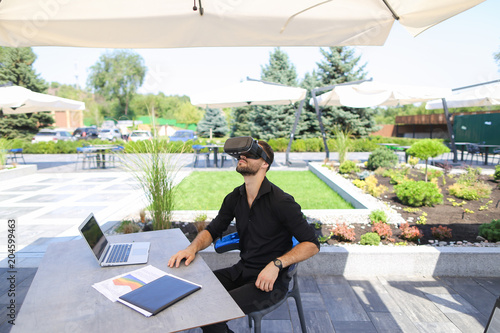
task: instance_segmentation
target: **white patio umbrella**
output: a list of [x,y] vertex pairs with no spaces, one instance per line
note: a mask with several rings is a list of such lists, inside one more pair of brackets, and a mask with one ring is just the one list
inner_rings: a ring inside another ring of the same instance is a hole
[[93,0],[49,1],[5,0],[0,3],[0,45],[17,47],[26,46],[68,46],[122,48],[237,46],[327,46],[358,45],[383,45],[396,19],[414,36],[435,25],[484,1],[484,0],[339,0],[332,1],[312,0],[291,1],[287,0],[274,0],[230,1],[224,0],[198,1],[195,12],[189,1],[169,0]]
[[299,101],[301,102],[296,112],[296,118],[290,134],[290,138],[286,153],[286,164],[291,165],[289,158],[289,153],[299,119],[305,99],[307,91],[306,89],[257,80],[247,79],[247,80],[237,84],[230,85],[225,87],[191,96],[191,103],[196,106],[213,108],[236,107],[251,105],[288,105],[293,104]]
[[[368,81],[357,84],[336,86],[332,90],[317,97],[318,106],[345,106],[357,108],[362,108],[378,106],[394,106],[417,103],[450,96],[452,92],[450,88],[435,87],[429,86],[419,86],[390,84],[373,81]],[[311,98],[310,104],[314,106],[314,98]]]
[[[315,106],[316,112],[322,133],[326,154],[326,158],[329,158],[329,152],[326,139],[326,134],[321,119],[321,113],[318,106],[345,106],[358,108],[362,108],[378,106],[393,106],[409,104],[431,100],[437,98],[443,98],[451,95],[451,89],[447,88],[424,86],[417,86],[399,85],[376,82],[377,81],[366,80],[313,89],[310,104]],[[330,91],[321,95],[316,98],[316,92],[330,90]]]
[[[481,106],[500,105],[500,83],[481,85],[453,95],[446,97],[446,103],[448,108],[468,107],[477,106]],[[442,98],[438,100],[432,100],[426,103],[426,109],[430,110],[433,109],[444,109]]]
[[306,89],[255,80],[247,80],[242,82],[224,87],[197,94],[191,96],[191,103],[196,106],[214,108],[237,107],[251,105],[290,105],[305,98],[307,91]]
[[77,101],[46,94],[34,92],[26,88],[17,86],[12,86],[8,87],[0,87],[0,106],[4,114],[13,114],[49,111],[84,110],[86,106],[84,102]]

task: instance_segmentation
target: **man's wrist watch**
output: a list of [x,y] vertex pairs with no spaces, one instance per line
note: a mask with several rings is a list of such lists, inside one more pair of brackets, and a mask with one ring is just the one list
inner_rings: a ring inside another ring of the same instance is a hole
[[273,262],[275,266],[279,268],[279,272],[280,271],[284,268],[283,267],[281,260],[277,259],[274,259]]

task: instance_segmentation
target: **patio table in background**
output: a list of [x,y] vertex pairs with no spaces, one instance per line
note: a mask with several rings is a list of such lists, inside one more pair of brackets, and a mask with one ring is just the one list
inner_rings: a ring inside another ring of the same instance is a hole
[[497,145],[481,144],[476,145],[481,149],[483,149],[485,156],[484,165],[488,165],[488,161],[489,151],[490,149],[493,150],[496,148],[500,148],[500,145]]
[[80,148],[80,151],[84,153],[89,154],[95,153],[96,160],[96,164],[97,168],[106,168],[106,155],[108,152],[120,149],[120,146],[114,145],[97,145],[93,146],[88,146]]
[[219,148],[223,148],[223,145],[212,144],[208,144],[203,146],[204,148],[208,148],[208,150],[213,152],[214,158],[213,156],[214,162],[214,166],[217,167],[218,167],[218,156],[217,156]]
[[471,143],[467,142],[455,142],[455,146],[457,150],[460,149],[461,151],[461,161],[465,160],[464,159],[464,152],[467,148],[467,146]]

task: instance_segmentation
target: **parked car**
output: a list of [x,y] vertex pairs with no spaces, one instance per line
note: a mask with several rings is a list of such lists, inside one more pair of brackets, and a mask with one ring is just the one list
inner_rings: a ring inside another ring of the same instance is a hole
[[98,131],[96,127],[78,127],[73,133],[73,137],[78,140],[84,140],[97,139],[98,137]]
[[46,129],[41,129],[32,139],[31,143],[43,142],[52,141],[56,142],[60,140],[63,141],[71,141],[75,140],[71,134],[70,132],[64,130]]
[[150,131],[140,130],[136,130],[131,132],[128,138],[129,141],[133,141],[133,142],[145,140],[150,140],[152,139],[152,135]]
[[117,128],[104,128],[106,129],[101,129],[98,136],[101,139],[106,140],[113,141],[113,142],[119,139],[122,139],[122,135],[119,129]]
[[185,142],[189,140],[193,140],[193,141],[197,139],[197,136],[196,136],[194,131],[190,130],[178,130],[171,136],[170,137],[170,141],[181,141]]

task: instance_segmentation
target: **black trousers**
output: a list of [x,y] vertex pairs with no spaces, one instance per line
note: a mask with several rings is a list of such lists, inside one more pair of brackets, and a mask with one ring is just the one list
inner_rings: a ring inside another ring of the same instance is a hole
[[[264,309],[279,302],[287,294],[290,279],[287,275],[286,269],[281,272],[276,281],[271,292],[266,292],[259,289],[254,285],[260,270],[245,269],[240,262],[234,266],[214,271],[214,273],[219,280],[245,314]],[[231,332],[228,328],[226,321],[208,326],[202,327],[203,333],[222,333]]]

